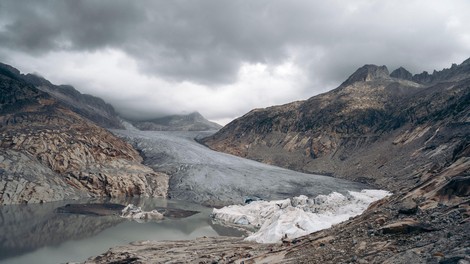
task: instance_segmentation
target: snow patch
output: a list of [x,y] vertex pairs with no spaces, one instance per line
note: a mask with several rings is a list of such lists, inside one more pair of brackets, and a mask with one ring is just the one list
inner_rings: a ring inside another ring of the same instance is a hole
[[213,209],[212,218],[231,224],[259,228],[259,230],[246,238],[246,240],[255,241],[261,243],[273,243],[280,242],[282,238],[293,239],[323,229],[328,228],[335,224],[345,221],[352,217],[360,214],[373,202],[392,194],[382,190],[363,190],[359,192],[349,191],[346,196],[336,192],[326,195],[319,195],[314,198],[309,198],[304,195],[283,200],[269,201],[255,201],[245,205],[233,205],[217,209]]

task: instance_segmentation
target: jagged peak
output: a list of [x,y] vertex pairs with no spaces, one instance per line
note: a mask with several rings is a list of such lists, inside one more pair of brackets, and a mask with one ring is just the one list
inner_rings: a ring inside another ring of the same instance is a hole
[[406,80],[411,80],[413,76],[410,72],[403,67],[399,67],[399,68],[394,70],[390,75],[390,77]]
[[435,70],[430,74],[429,72],[425,71],[419,74],[415,74],[412,78],[413,81],[422,84],[428,85],[442,81],[458,80],[464,78],[470,77],[470,58],[468,58],[459,65],[453,63],[450,68],[445,68],[439,71]]
[[467,59],[461,63],[461,65],[465,65],[470,64],[470,58]]
[[343,86],[349,85],[354,83],[357,82],[364,82],[383,79],[390,79],[389,71],[385,65],[381,66],[379,66],[371,64],[366,64],[354,72],[342,85]]

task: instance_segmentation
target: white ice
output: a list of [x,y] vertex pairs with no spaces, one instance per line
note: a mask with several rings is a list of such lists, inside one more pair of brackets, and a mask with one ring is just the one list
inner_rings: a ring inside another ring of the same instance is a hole
[[148,211],[144,211],[139,207],[138,207],[132,204],[128,204],[121,212],[121,217],[126,218],[137,220],[142,220],[146,221],[151,220],[159,220],[164,218],[163,214],[160,213],[156,210]]
[[347,195],[343,195],[334,191],[328,195],[319,195],[314,198],[309,198],[304,195],[288,199],[272,201],[256,201],[246,205],[233,205],[213,210],[212,216],[216,219],[232,224],[241,225],[258,228],[260,229],[246,238],[247,240],[254,241],[261,243],[273,243],[280,242],[282,238],[293,239],[323,229],[328,228],[335,224],[342,222],[360,214],[373,202],[390,195],[389,192],[381,190],[363,190],[359,192],[349,191]]

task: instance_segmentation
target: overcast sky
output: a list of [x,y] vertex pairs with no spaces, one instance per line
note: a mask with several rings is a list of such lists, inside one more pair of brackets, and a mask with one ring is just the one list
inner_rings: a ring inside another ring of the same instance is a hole
[[359,0],[355,1],[308,0],[302,1],[249,0],[127,1],[51,1],[33,0],[29,1],[3,0],[0,4],[0,60],[25,72],[37,73],[56,84],[70,84],[80,91],[101,97],[112,104],[123,116],[141,118],[198,111],[208,118],[223,124],[253,109],[304,99],[336,87],[359,67],[365,64],[386,65],[390,71],[402,65],[413,73],[449,67],[453,63],[460,63],[470,56],[470,1]]

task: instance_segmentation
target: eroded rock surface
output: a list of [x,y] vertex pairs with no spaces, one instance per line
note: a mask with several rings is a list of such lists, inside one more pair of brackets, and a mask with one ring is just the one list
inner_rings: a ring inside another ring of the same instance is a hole
[[39,202],[75,198],[79,196],[167,196],[168,176],[162,173],[156,173],[152,169],[141,164],[142,160],[139,154],[132,146],[63,105],[53,97],[16,77],[12,75],[0,74],[0,160],[0,204]]

